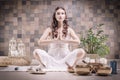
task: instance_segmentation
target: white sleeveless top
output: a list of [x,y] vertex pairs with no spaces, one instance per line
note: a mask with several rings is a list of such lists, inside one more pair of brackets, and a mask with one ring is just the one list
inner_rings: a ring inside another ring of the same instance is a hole
[[[56,43],[51,43],[49,46],[48,54],[55,58],[57,60],[63,59],[66,55],[68,55],[69,52],[70,54],[69,45],[68,43],[58,42],[54,42]],[[66,39],[71,39],[70,33],[68,28],[68,33],[65,39],[68,40]]]

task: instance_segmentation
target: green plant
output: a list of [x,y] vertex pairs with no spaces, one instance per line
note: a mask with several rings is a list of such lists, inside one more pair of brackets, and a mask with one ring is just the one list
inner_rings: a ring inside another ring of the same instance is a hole
[[104,55],[109,54],[110,51],[108,46],[107,46],[105,42],[107,41],[108,37],[108,36],[104,34],[104,32],[102,28],[103,24],[99,24],[99,25],[92,27],[88,30],[87,31],[84,37],[83,35],[81,38],[81,40],[83,47],[88,54],[99,54],[101,56],[106,56]]

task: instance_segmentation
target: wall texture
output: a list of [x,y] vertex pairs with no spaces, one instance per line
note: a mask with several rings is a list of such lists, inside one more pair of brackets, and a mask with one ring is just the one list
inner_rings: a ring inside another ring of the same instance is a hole
[[[46,28],[49,26],[50,26],[52,19],[52,14],[54,10],[57,6],[61,6],[65,8],[67,12],[68,16],[69,24],[75,31],[78,35],[83,32],[83,33],[90,27],[99,24],[103,23],[104,25],[104,27],[103,28],[107,36],[108,34],[109,36],[109,38],[107,44],[109,45],[110,49],[111,50],[109,55],[106,56],[113,59],[115,54],[120,54],[120,36],[119,38],[120,32],[120,1],[118,0],[0,0],[0,55],[8,55],[8,43],[11,38],[14,37],[17,39],[22,39],[25,44],[26,48],[26,51],[28,55],[32,55],[32,53],[34,49],[39,47],[37,44],[37,40],[39,39],[45,28]],[[43,49],[45,49],[44,46]]]

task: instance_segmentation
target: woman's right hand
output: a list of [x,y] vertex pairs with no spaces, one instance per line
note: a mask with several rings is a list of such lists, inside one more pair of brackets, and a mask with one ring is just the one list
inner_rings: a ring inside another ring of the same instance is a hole
[[56,39],[55,37],[54,40],[61,40],[60,33],[59,31]]

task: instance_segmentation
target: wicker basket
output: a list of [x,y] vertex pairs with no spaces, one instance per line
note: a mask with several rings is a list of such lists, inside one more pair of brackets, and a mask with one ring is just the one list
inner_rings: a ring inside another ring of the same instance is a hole
[[0,67],[5,67],[9,65],[11,65],[11,63],[10,59],[6,56],[0,56]]
[[90,74],[90,67],[86,65],[77,65],[75,68],[75,70],[76,74],[81,75],[86,75]]
[[112,68],[110,67],[101,67],[103,68],[99,68],[97,71],[97,75],[106,76],[111,74],[112,70]]
[[30,65],[30,61],[29,61],[22,57],[12,57],[4,56],[0,56],[0,67],[4,67],[9,65],[13,65],[22,66]]

